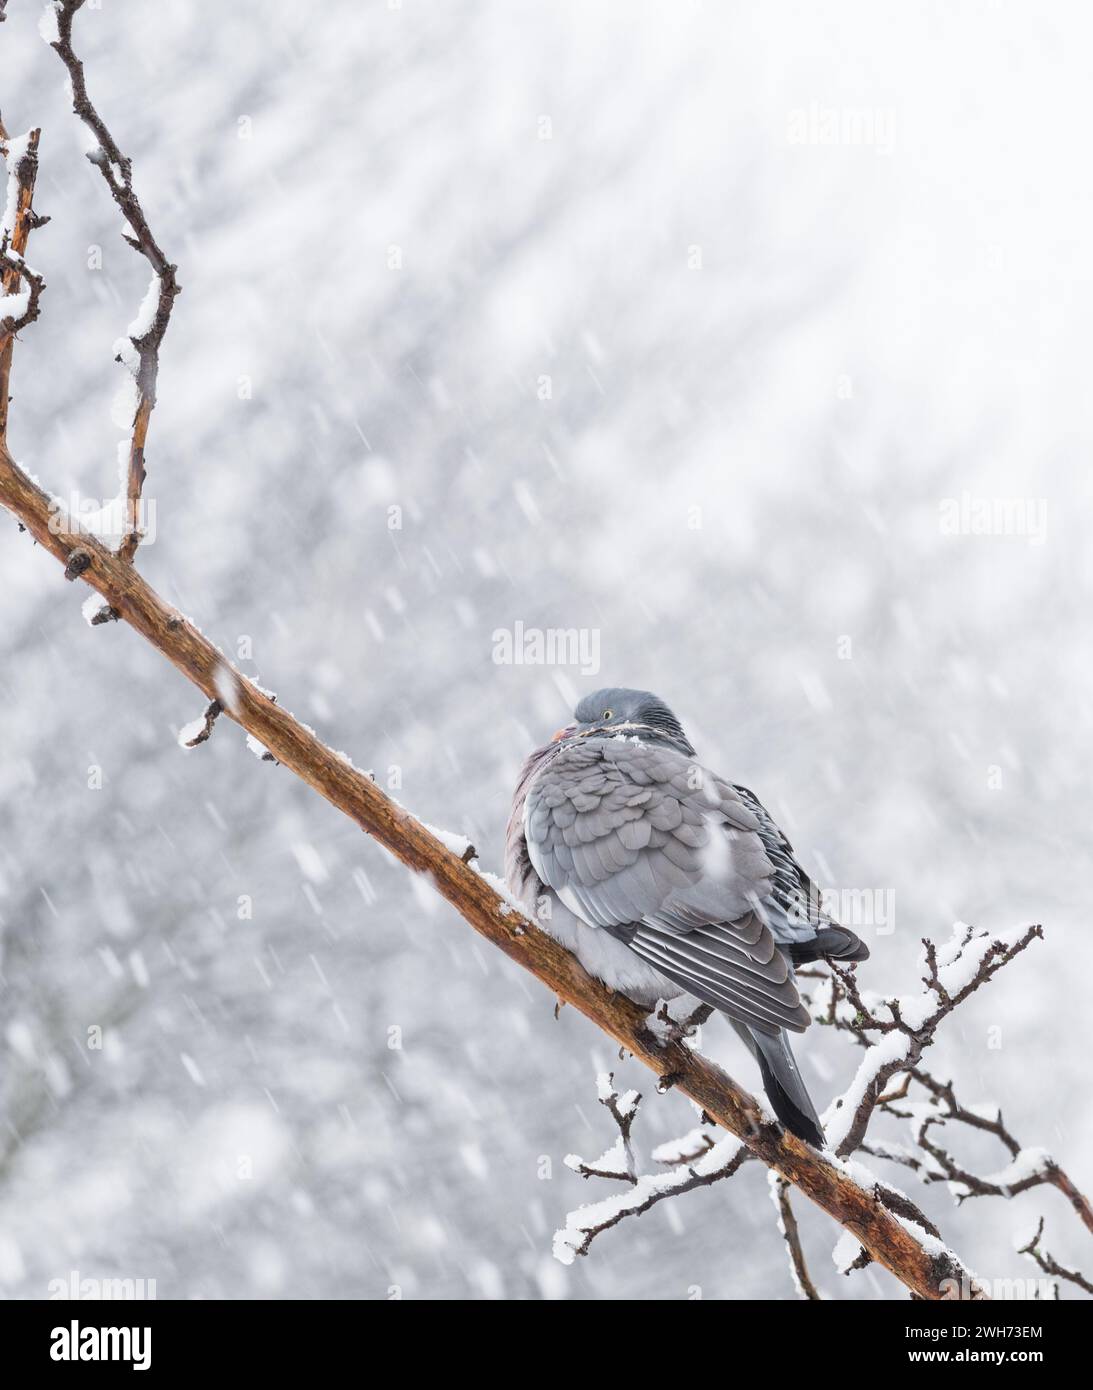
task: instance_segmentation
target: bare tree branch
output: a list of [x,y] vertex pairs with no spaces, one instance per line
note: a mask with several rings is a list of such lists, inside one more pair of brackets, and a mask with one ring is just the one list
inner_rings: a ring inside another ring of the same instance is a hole
[[24,262],[30,231],[49,219],[35,217],[32,206],[38,163],[39,129],[34,129],[19,140],[11,140],[0,122],[0,140],[7,165],[7,191],[3,224],[0,228],[0,264],[3,268],[0,283],[5,300],[17,296],[21,278],[27,281],[26,300],[19,313],[0,319],[0,439],[6,440],[13,345],[16,334],[38,318],[40,297],[45,281]]
[[634,1184],[638,1182],[635,1158],[631,1142],[631,1129],[641,1101],[641,1095],[633,1090],[622,1095],[613,1089],[613,1074],[607,1073],[598,1078],[598,1101],[609,1111],[619,1130],[619,1137],[612,1148],[608,1150],[597,1160],[588,1163],[572,1153],[565,1158],[566,1165],[586,1178],[594,1177],[619,1180]]
[[[962,925],[962,936],[950,943],[946,965],[939,967],[935,944],[924,938],[928,974],[923,978],[924,995],[903,1000],[891,998],[872,1008],[861,995],[852,971],[830,962],[834,982],[829,997],[811,1001],[816,1020],[851,1033],[859,1044],[868,1049],[852,1085],[835,1106],[835,1116],[828,1121],[828,1132],[840,1157],[847,1157],[862,1146],[870,1120],[889,1081],[913,1068],[934,1039],[937,1028],[972,993],[991,980],[995,974],[1044,933],[1037,924],[1005,941]],[[869,1033],[884,1035],[876,1046],[869,1046]],[[887,1019],[877,1010],[887,1009]],[[849,1010],[839,1007],[848,1000]]]
[[629,1184],[629,1191],[581,1206],[568,1215],[565,1226],[554,1234],[554,1256],[567,1265],[578,1255],[586,1255],[596,1237],[630,1217],[640,1216],[660,1202],[732,1177],[753,1154],[733,1136],[726,1136],[718,1143],[694,1144],[694,1136],[659,1147],[653,1158],[670,1153],[660,1160],[672,1163],[672,1171],[638,1176],[631,1141],[631,1129],[641,1097],[632,1090],[622,1097],[612,1089],[613,1077],[607,1073],[597,1079],[600,1103],[610,1111],[621,1134],[613,1147],[591,1164],[572,1154],[566,1157],[566,1165],[586,1178],[620,1179]]
[[1075,1284],[1088,1293],[1093,1294],[1093,1284],[1079,1272],[1070,1270],[1061,1265],[1040,1245],[1044,1224],[1044,1218],[1040,1217],[1036,1232],[1028,1244],[1019,1248],[1018,1253],[1027,1255],[1049,1276],[1066,1280]]
[[55,0],[56,37],[48,41],[68,70],[75,113],[93,134],[98,145],[87,157],[100,171],[131,232],[125,239],[149,262],[153,278],[143,304],[128,330],[128,343],[124,342],[117,359],[133,375],[135,396],[125,481],[125,533],[120,542],[118,552],[124,560],[133,561],[141,539],[141,500],[146,476],[145,453],[150,418],[155,405],[160,348],[169,323],[175,297],[180,293],[176,266],[168,260],[153,235],[133,185],[131,160],[125,156],[88,95],[83,65],[72,47],[72,22],[86,0]]
[[[1053,1185],[1064,1194],[1087,1229],[1093,1231],[1093,1213],[1088,1200],[1051,1156],[1044,1149],[1024,1149],[1003,1122],[1001,1111],[996,1109],[993,1117],[965,1107],[958,1102],[953,1083],[939,1081],[922,1067],[911,1069],[907,1076],[929,1093],[931,1100],[908,1109],[900,1109],[895,1096],[884,1100],[882,1108],[897,1118],[911,1121],[916,1145],[932,1160],[918,1164],[925,1182],[949,1182],[959,1205],[970,1198],[988,1196],[1010,1198],[1039,1185]],[[953,1122],[994,1135],[1010,1153],[1011,1161],[1007,1169],[986,1178],[970,1172],[929,1136],[932,1129]]]
[[790,1203],[789,1184],[772,1171],[769,1176],[771,1196],[778,1214],[778,1230],[785,1240],[790,1260],[791,1275],[800,1298],[810,1301],[821,1301],[821,1296],[810,1276],[801,1244],[799,1228]]

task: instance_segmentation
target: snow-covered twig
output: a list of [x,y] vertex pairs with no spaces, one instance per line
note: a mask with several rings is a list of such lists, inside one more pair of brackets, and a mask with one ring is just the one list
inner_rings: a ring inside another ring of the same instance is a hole
[[[873,1000],[862,995],[853,976],[832,964],[832,976],[809,1001],[815,1018],[851,1035],[866,1051],[857,1075],[828,1120],[827,1132],[843,1157],[858,1150],[911,1169],[926,1184],[946,1182],[958,1205],[973,1197],[1011,1198],[1040,1185],[1055,1186],[1067,1199],[1084,1225],[1093,1232],[1091,1203],[1052,1156],[1043,1149],[1023,1147],[1004,1123],[998,1106],[967,1107],[958,1101],[953,1081],[939,1081],[922,1063],[922,1053],[932,1043],[936,1027],[960,1004],[1043,933],[1038,925],[996,936],[958,922],[949,942],[940,947],[925,939],[923,992],[899,999]],[[992,1135],[1008,1150],[1009,1162],[999,1172],[977,1175],[955,1158],[939,1140],[939,1131],[952,1122]],[[866,1127],[876,1111],[910,1122],[913,1146],[865,1140]],[[1059,1269],[1059,1275],[1087,1288],[1083,1275]],[[915,1099],[912,1086],[926,1091],[925,1099]]]
[[[583,1205],[568,1214],[565,1226],[554,1234],[554,1257],[569,1265],[577,1255],[586,1255],[594,1239],[626,1218],[643,1214],[661,1201],[733,1176],[752,1155],[737,1137],[728,1135],[702,1149],[697,1156],[690,1152],[692,1135],[678,1145],[689,1156],[666,1173],[638,1175],[629,1136],[641,1097],[632,1090],[620,1096],[613,1088],[613,1077],[609,1074],[598,1077],[599,1100],[612,1115],[621,1133],[614,1146],[592,1164],[570,1154],[565,1163],[585,1177],[621,1179],[630,1185],[626,1192],[615,1194],[596,1203]],[[661,1145],[653,1156],[663,1155],[671,1146]]]
[[[1053,1185],[1064,1194],[1085,1226],[1093,1232],[1093,1213],[1089,1201],[1050,1154],[1041,1148],[1024,1148],[1003,1122],[1001,1111],[996,1107],[967,1108],[958,1101],[952,1081],[939,1081],[921,1066],[910,1070],[907,1076],[929,1093],[929,1101],[911,1101],[901,1109],[902,1095],[882,1099],[881,1109],[894,1116],[911,1122],[914,1142],[927,1157],[920,1164],[924,1182],[947,1181],[958,1205],[973,1197],[992,1196],[1010,1198],[1039,1185]],[[931,1131],[953,1121],[995,1136],[1009,1152],[1011,1162],[999,1172],[984,1177],[970,1172],[931,1136]]]
[[210,738],[216,720],[223,711],[223,706],[219,699],[214,699],[207,706],[202,716],[183,727],[178,733],[178,743],[185,748],[194,748],[205,742]]
[[39,300],[45,285],[44,278],[30,267],[23,258],[12,250],[6,234],[0,244],[0,265],[3,269],[5,288],[8,282],[15,284],[21,277],[26,283],[26,288],[20,291],[5,292],[0,298],[0,350],[5,350],[13,337],[39,317]]
[[[833,1105],[825,1121],[826,1137],[842,1158],[860,1149],[873,1113],[890,1081],[914,1067],[933,1040],[937,1028],[962,1002],[1044,933],[1038,924],[997,937],[958,922],[951,940],[939,953],[933,942],[923,939],[927,972],[923,979],[924,990],[913,995],[867,1003],[850,971],[830,962],[833,978],[829,994],[811,1002],[816,1020],[852,1034],[867,1051],[849,1088]],[[881,1035],[874,1042],[869,1034]]]
[[811,1301],[820,1301],[821,1297],[809,1274],[800,1238],[799,1228],[791,1206],[789,1194],[790,1184],[771,1170],[768,1175],[771,1196],[778,1214],[777,1228],[785,1241],[789,1255],[791,1276],[800,1298]]
[[[1038,926],[1013,931],[1000,938],[958,922],[949,942],[940,948],[924,940],[923,991],[902,998],[872,999],[860,990],[853,974],[831,964],[831,975],[818,970],[801,971],[802,977],[822,982],[809,1002],[814,1018],[851,1036],[866,1051],[853,1083],[827,1115],[827,1135],[850,1175],[889,1211],[921,1233],[924,1240],[940,1242],[940,1232],[907,1196],[847,1158],[858,1150],[905,1166],[927,1183],[947,1180],[960,1202],[970,1195],[1010,1196],[1042,1183],[1052,1183],[1067,1195],[1088,1225],[1089,1205],[1050,1156],[1039,1150],[1024,1150],[1003,1125],[1000,1114],[965,1109],[958,1103],[951,1083],[936,1081],[921,1065],[921,1053],[932,1043],[936,1027],[964,1000],[1043,933]],[[559,1238],[563,1249],[585,1253],[594,1235],[656,1202],[691,1189],[692,1183],[652,1184],[636,1177],[632,1161],[624,1168],[619,1157],[621,1143],[593,1164],[567,1160],[586,1176],[623,1178],[642,1191],[625,1201],[610,1199],[606,1206],[573,1214]],[[968,1172],[929,1136],[931,1129],[952,1119],[994,1134],[1008,1147],[1011,1162],[1003,1172],[982,1178]],[[818,1297],[807,1276],[797,1233],[783,1179],[773,1171],[771,1185],[797,1286],[805,1297]],[[914,1122],[914,1147],[864,1139],[865,1129],[876,1110]],[[707,1153],[713,1142],[698,1129],[682,1139],[660,1147],[653,1156],[660,1161],[691,1162]],[[846,1273],[871,1263],[870,1253],[849,1233],[837,1246],[836,1259]],[[927,1102],[906,1101],[913,1083],[931,1093]],[[670,1027],[675,1023],[662,1008],[657,1021]],[[686,1035],[675,1024],[677,1041]]]
[[122,442],[125,507],[125,533],[117,549],[120,556],[131,563],[142,538],[140,516],[145,474],[145,450],[150,418],[155,405],[160,348],[169,323],[175,297],[180,293],[176,266],[168,260],[153,235],[133,186],[131,161],[124,155],[88,95],[83,66],[72,46],[72,21],[86,0],[49,0],[41,25],[42,36],[57,53],[68,71],[75,115],[88,127],[96,142],[87,158],[101,173],[130,230],[123,238],[149,262],[153,276],[138,312],[115,347],[116,358],[132,377],[120,400],[118,419],[129,437]]
[[595,1177],[624,1180],[632,1184],[637,1184],[636,1162],[631,1142],[631,1129],[641,1101],[641,1094],[632,1090],[622,1094],[613,1089],[613,1073],[603,1073],[598,1078],[598,1100],[610,1113],[619,1130],[619,1138],[599,1159],[587,1162],[575,1154],[566,1155],[565,1164],[586,1178]]

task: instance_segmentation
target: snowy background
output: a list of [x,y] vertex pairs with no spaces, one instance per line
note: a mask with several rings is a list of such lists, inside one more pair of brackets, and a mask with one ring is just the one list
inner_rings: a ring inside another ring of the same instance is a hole
[[[564,720],[572,698],[607,683],[652,687],[677,707],[704,759],[761,794],[823,884],[894,892],[895,932],[873,937],[866,986],[911,990],[921,935],[946,936],[955,917],[997,929],[1042,920],[1048,935],[958,1013],[931,1057],[968,1100],[996,1098],[1023,1143],[1047,1145],[1088,1186],[1093,1142],[1085,1061],[1089,563],[1088,266],[1088,10],[1082,6],[678,4],[328,0],[322,7],[110,0],[76,20],[91,92],[135,166],[139,195],[184,287],[166,343],[148,462],[157,533],[138,558],[147,577],[293,710],[429,821],[469,835],[493,869],[519,760]],[[567,1151],[596,1155],[612,1136],[594,1097],[598,1068],[648,1092],[651,1079],[545,992],[287,772],[255,761],[230,725],[193,753],[175,743],[203,700],[128,629],[86,627],[80,589],[0,522],[0,1292],[39,1299],[58,1276],[156,1278],[159,1296],[557,1298],[792,1297],[784,1251],[759,1169],[623,1224],[569,1270],[550,1257],[551,1232],[596,1192],[562,1167]],[[11,448],[54,492],[101,499],[115,490],[114,343],[148,282],[66,105],[62,65],[37,35],[37,6],[17,0],[0,32],[0,93],[9,130],[43,126],[38,208],[53,217],[30,247],[49,289],[15,356]],[[1086,1242],[1054,1191],[957,1209],[934,1187],[920,1199],[973,1268],[992,1278],[1036,1274],[1012,1249],[1043,1211],[1055,1256],[1078,1264]],[[600,672],[494,664],[492,633],[518,623],[596,633]],[[1042,535],[944,535],[941,505],[963,496],[1046,505]],[[814,1275],[832,1298],[896,1296],[884,1273],[836,1274],[832,1223],[796,1202]],[[796,1050],[821,1108],[848,1081],[857,1057],[815,1028]],[[692,1126],[689,1105],[672,1096],[647,1101],[635,1135],[646,1147]],[[754,1086],[752,1069],[727,1026],[708,1025],[704,1045]],[[964,1151],[990,1172],[1004,1163],[998,1147]]]

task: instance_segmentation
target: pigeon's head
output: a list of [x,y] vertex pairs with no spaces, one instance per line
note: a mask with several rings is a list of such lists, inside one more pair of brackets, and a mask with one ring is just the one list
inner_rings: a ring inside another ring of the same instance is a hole
[[604,688],[582,699],[575,709],[575,723],[560,731],[556,738],[576,739],[593,735],[604,736],[637,737],[646,741],[669,745],[689,755],[694,755],[694,750],[687,738],[677,717],[664,702],[651,692],[624,688]]

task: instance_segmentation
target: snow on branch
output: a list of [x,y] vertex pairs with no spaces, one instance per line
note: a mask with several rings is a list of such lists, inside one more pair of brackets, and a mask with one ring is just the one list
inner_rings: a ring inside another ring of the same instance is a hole
[[74,50],[72,40],[73,19],[86,0],[48,0],[39,28],[43,38],[57,53],[68,70],[74,111],[93,136],[94,144],[86,157],[100,172],[129,229],[122,237],[147,260],[152,272],[148,289],[134,318],[114,347],[116,360],[126,369],[127,379],[116,400],[113,413],[117,424],[127,433],[118,448],[124,500],[124,531],[117,552],[131,563],[142,538],[141,515],[145,477],[145,451],[150,418],[155,405],[160,348],[169,323],[175,297],[180,293],[176,266],[167,259],[152,232],[133,185],[131,160],[125,156],[88,95],[83,65]]
[[597,1079],[599,1103],[609,1111],[620,1133],[613,1144],[599,1159],[588,1162],[574,1154],[566,1155],[565,1164],[583,1177],[621,1180],[629,1185],[629,1190],[580,1207],[568,1214],[565,1226],[554,1234],[553,1253],[562,1264],[572,1264],[577,1255],[586,1255],[596,1237],[628,1217],[640,1215],[662,1201],[733,1176],[752,1155],[737,1137],[729,1134],[717,1142],[696,1143],[695,1133],[655,1149],[653,1159],[673,1164],[670,1172],[638,1175],[630,1133],[642,1098],[635,1090],[621,1094],[614,1090],[612,1074],[601,1074]]
[[791,1277],[799,1297],[809,1301],[820,1301],[822,1296],[817,1289],[808,1271],[797,1222],[790,1203],[790,1184],[771,1169],[768,1173],[770,1194],[778,1215],[777,1229],[785,1241],[789,1258]]
[[[944,1181],[958,1206],[976,1196],[1010,1199],[1037,1186],[1053,1186],[1063,1194],[1084,1226],[1093,1233],[1093,1208],[1060,1164],[1044,1148],[1023,1146],[1005,1124],[999,1106],[991,1104],[965,1105],[959,1101],[953,1081],[940,1081],[923,1065],[922,1056],[943,1019],[1044,933],[1038,925],[997,935],[958,922],[943,947],[924,939],[922,992],[901,998],[881,999],[862,994],[852,974],[831,963],[831,974],[808,972],[822,983],[808,1002],[816,1020],[847,1034],[866,1051],[854,1080],[826,1117],[828,1138],[837,1141],[840,1156],[859,1151],[910,1169],[926,1185]],[[977,1174],[953,1155],[940,1137],[950,1125],[993,1135],[1008,1153],[1005,1167],[985,1175]],[[865,1139],[867,1128],[875,1112],[909,1123],[910,1144]],[[1045,1271],[1089,1289],[1091,1283],[1080,1273],[1064,1269],[1046,1256],[1054,1267]],[[1038,1261],[1038,1236],[1022,1252]]]
[[[1039,1185],[1052,1185],[1064,1194],[1085,1226],[1093,1233],[1093,1213],[1089,1202],[1047,1150],[1038,1147],[1024,1148],[1004,1123],[1000,1108],[990,1105],[968,1108],[958,1101],[952,1081],[941,1082],[920,1066],[907,1072],[907,1083],[895,1094],[882,1098],[881,1107],[886,1113],[910,1122],[913,1141],[925,1158],[908,1149],[895,1161],[918,1167],[925,1183],[945,1181],[958,1205],[973,1197],[992,1196],[1010,1198]],[[1008,1152],[1010,1160],[1002,1170],[985,1176],[974,1174],[959,1162],[933,1137],[933,1131],[953,1122],[995,1136]],[[925,1100],[908,1099],[912,1082],[928,1093]]]
[[223,711],[223,706],[219,699],[214,699],[207,706],[203,715],[183,727],[178,734],[178,742],[181,747],[188,749],[196,748],[210,738],[216,720]]
[[995,936],[958,922],[948,943],[939,951],[932,941],[924,939],[926,973],[922,992],[868,1004],[860,993],[852,971],[832,962],[830,986],[809,1004],[816,1020],[851,1033],[867,1051],[848,1090],[834,1102],[823,1122],[829,1142],[840,1156],[847,1156],[861,1147],[871,1118],[885,1088],[892,1079],[917,1064],[924,1050],[932,1044],[937,1027],[966,999],[1044,933],[1038,925]]
[[641,1094],[632,1090],[621,1095],[612,1088],[613,1074],[605,1073],[597,1078],[599,1103],[609,1111],[619,1130],[619,1136],[611,1147],[600,1158],[589,1163],[574,1154],[566,1155],[565,1164],[583,1176],[621,1179],[635,1185],[638,1179],[635,1169],[635,1159],[630,1136],[631,1128],[641,1101]]

